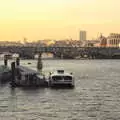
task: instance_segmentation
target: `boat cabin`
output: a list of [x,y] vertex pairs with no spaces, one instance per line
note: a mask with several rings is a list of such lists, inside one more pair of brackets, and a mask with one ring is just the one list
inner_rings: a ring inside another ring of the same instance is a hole
[[49,79],[50,86],[57,85],[59,84],[60,86],[60,84],[65,85],[63,84],[67,85],[67,84],[71,86],[74,86],[74,78],[72,73],[68,73],[63,70],[57,70],[57,71],[50,74]]

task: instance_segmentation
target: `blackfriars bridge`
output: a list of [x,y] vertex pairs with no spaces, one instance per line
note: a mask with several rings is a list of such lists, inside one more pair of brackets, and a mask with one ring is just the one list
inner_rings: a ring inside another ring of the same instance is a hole
[[13,53],[17,53],[21,56],[20,57],[31,59],[29,58],[34,58],[34,55],[38,53],[51,53],[53,54],[55,58],[75,58],[79,56],[83,58],[99,59],[106,58],[120,58],[120,48],[114,48],[108,47],[110,48],[102,47],[39,47],[23,46],[0,46],[0,53],[7,52]]

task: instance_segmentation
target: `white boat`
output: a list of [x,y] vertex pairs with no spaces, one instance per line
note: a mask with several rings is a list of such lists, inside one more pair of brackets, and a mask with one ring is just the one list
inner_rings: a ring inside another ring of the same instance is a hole
[[71,87],[74,87],[75,83],[74,85],[74,77],[72,73],[63,72],[65,71],[63,70],[58,70],[52,73],[50,73],[49,78],[49,86],[51,87],[55,86],[59,86],[62,87],[63,85],[67,85]]

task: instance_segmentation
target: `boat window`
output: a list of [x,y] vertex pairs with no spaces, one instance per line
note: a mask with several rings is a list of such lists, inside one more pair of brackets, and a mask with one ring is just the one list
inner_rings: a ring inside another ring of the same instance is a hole
[[64,76],[64,80],[72,80],[72,77],[70,76]]
[[63,80],[61,79],[68,80],[72,80],[72,77],[70,76],[53,76],[52,79],[55,80]]
[[52,79],[55,80],[60,80],[64,78],[61,76],[53,76]]
[[58,73],[64,73],[64,70],[57,70]]

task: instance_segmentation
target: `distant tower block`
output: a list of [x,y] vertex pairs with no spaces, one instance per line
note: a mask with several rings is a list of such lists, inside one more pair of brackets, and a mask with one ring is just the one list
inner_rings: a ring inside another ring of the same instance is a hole
[[86,31],[80,31],[80,41],[85,41],[86,39]]

